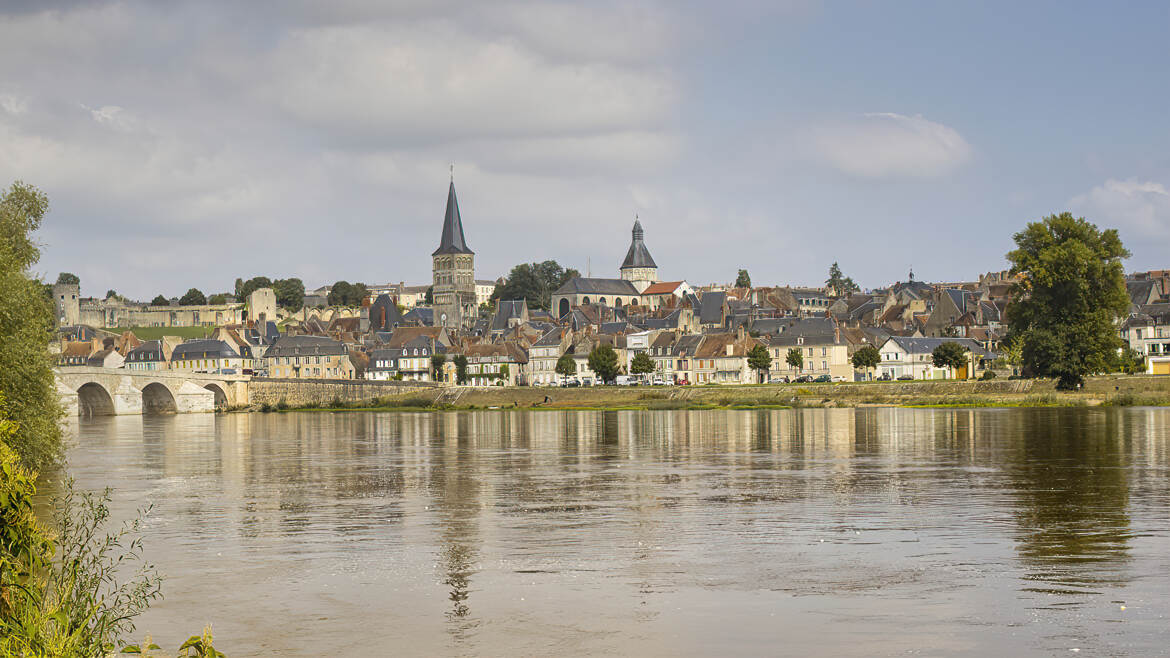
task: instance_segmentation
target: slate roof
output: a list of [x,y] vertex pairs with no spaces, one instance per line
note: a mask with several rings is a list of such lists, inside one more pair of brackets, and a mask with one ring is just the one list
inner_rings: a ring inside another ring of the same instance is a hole
[[434,309],[431,307],[426,307],[416,306],[406,313],[403,317],[404,322],[418,322],[425,325],[433,325],[434,315]]
[[492,332],[506,331],[509,327],[509,320],[514,319],[522,319],[526,313],[527,302],[525,298],[518,300],[499,300],[497,310],[492,319],[491,328]]
[[1156,282],[1152,280],[1130,280],[1126,282],[1127,292],[1133,305],[1143,305],[1148,304],[1158,297],[1156,286]]
[[700,324],[722,324],[723,316],[722,306],[726,298],[726,293],[722,291],[706,292],[700,300]]
[[636,219],[632,229],[632,240],[629,249],[620,269],[639,268],[657,268],[656,264],[650,254],[644,243],[644,232],[639,220]]
[[557,295],[582,294],[592,294],[601,295],[605,294],[616,295],[639,295],[638,291],[630,281],[621,279],[574,277],[566,282],[552,294]]
[[940,345],[947,342],[954,342],[958,343],[970,351],[982,356],[993,356],[993,353],[986,350],[976,341],[964,338],[942,337],[915,337],[891,336],[890,339],[900,345],[906,352],[914,354],[932,353]]
[[162,350],[161,342],[158,340],[150,340],[142,343],[130,351],[126,357],[126,361],[131,362],[161,362],[165,360]]
[[221,340],[205,339],[187,341],[176,346],[172,352],[171,361],[177,361],[199,359],[241,358],[239,354],[226,342]]
[[449,193],[439,248],[434,251],[431,255],[450,254],[473,254],[474,252],[468,248],[465,238],[454,185],[452,180],[449,187]]

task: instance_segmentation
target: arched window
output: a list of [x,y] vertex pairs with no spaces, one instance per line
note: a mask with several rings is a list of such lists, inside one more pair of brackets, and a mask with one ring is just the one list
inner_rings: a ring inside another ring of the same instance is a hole
[[559,303],[558,314],[558,319],[562,318],[569,314],[570,310],[570,306],[569,302],[567,298],[562,298]]
[[639,303],[637,298],[634,298],[630,300],[630,304],[633,305],[638,305],[638,303]]
[[590,304],[590,300],[588,296],[584,297],[583,296],[582,302],[585,306],[586,305]]
[[600,297],[602,298],[599,298],[599,304],[604,305],[606,304],[606,300],[604,297]]

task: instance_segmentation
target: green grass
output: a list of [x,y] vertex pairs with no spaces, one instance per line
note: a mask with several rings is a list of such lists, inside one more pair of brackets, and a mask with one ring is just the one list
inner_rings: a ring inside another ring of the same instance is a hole
[[177,336],[184,339],[206,338],[214,328],[208,327],[108,327],[103,330],[119,334],[129,331],[133,332],[140,340],[157,340],[164,336]]

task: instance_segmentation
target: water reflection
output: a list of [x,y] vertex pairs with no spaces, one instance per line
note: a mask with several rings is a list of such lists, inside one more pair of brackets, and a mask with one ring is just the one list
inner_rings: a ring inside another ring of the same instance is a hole
[[[413,654],[648,654],[773,653],[779,631],[788,650],[861,655],[939,648],[936,654],[989,648],[1014,655],[1125,646],[1134,653],[1170,639],[1153,612],[1169,602],[1167,409],[968,410],[802,410],[635,412],[308,413],[102,417],[78,421],[72,467],[83,486],[115,485],[121,515],[149,500],[157,505],[147,527],[160,565],[171,575],[167,600],[144,621],[153,633],[189,631],[191,610],[203,610],[236,655],[247,655],[261,627],[265,651],[289,655],[368,651],[367,641],[389,641]],[[280,625],[304,629],[295,644],[278,633]],[[217,575],[234,584],[229,596],[212,589]],[[1131,601],[1126,619],[1117,619],[1117,601]]]

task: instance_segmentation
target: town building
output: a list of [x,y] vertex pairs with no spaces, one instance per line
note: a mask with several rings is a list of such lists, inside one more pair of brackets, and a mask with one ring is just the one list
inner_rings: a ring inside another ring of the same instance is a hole
[[349,358],[346,346],[340,342],[327,337],[302,335],[281,337],[267,349],[263,360],[269,377],[278,378],[317,379],[353,379],[355,375],[355,367]]
[[621,307],[640,304],[642,292],[658,280],[657,266],[644,242],[644,232],[639,220],[636,219],[632,231],[631,244],[619,269],[620,277],[615,279],[584,277],[576,277],[567,281],[552,294],[553,315],[558,319],[562,319],[571,312],[572,307],[593,304]]
[[198,339],[183,342],[173,349],[170,356],[170,370],[214,373],[224,371],[232,371],[239,373],[245,369],[252,369],[253,363],[251,352],[245,348],[244,353],[240,353],[225,341],[216,339]]

